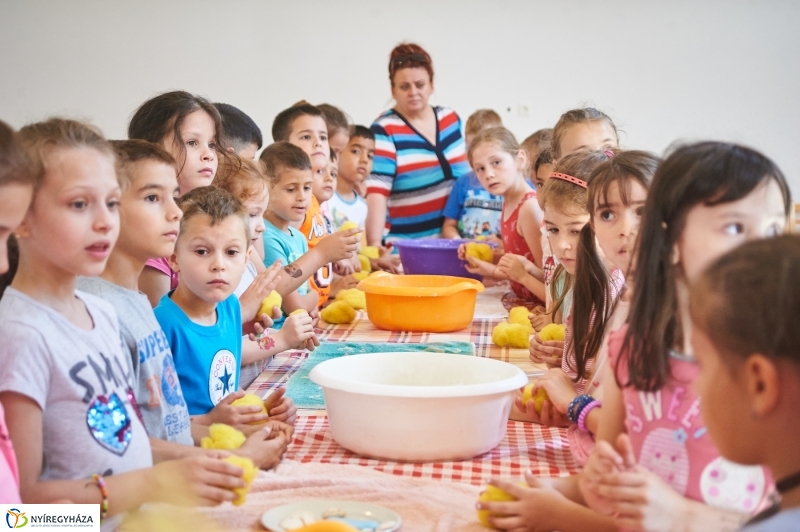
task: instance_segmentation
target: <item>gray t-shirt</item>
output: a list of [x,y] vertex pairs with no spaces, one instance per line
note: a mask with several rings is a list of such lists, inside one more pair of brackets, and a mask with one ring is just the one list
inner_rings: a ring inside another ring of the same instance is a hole
[[800,508],[794,508],[778,513],[771,517],[743,527],[740,532],[800,532]]
[[148,434],[152,437],[191,446],[193,442],[188,409],[181,389],[169,344],[145,295],[119,286],[99,277],[80,277],[76,285],[79,289],[97,296],[111,304],[119,317],[120,332],[123,346],[130,358],[133,366],[134,390]]
[[43,454],[41,480],[79,479],[90,478],[93,473],[112,475],[152,466],[152,457],[148,437],[137,413],[133,396],[133,377],[130,363],[121,346],[116,314],[111,306],[92,295],[78,291],[74,294],[84,303],[94,325],[91,331],[80,329],[52,309],[9,287],[0,301],[0,392],[11,391],[29,397],[42,408]]

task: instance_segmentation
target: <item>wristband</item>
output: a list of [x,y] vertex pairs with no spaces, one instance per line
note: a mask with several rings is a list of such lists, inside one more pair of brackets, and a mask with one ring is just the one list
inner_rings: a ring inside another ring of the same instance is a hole
[[590,411],[594,409],[602,406],[602,402],[594,400],[584,406],[579,415],[577,425],[578,429],[583,432],[589,432],[589,431],[585,424],[586,419]]
[[257,338],[257,343],[260,349],[265,350],[269,350],[274,348],[276,344],[275,340],[271,336],[272,329],[266,329],[258,339]]
[[586,405],[593,401],[594,401],[593,397],[586,395],[579,395],[574,398],[570,403],[567,409],[567,416],[569,420],[573,423],[577,424],[580,413]]
[[108,493],[107,489],[106,484],[102,476],[98,474],[93,474],[92,478],[100,490],[102,498],[101,506],[100,519],[101,523],[105,521],[108,511],[109,504],[108,497]]

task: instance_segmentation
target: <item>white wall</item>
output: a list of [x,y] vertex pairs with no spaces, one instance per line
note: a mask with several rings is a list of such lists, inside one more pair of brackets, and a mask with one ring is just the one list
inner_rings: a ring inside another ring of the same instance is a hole
[[[709,0],[705,1],[570,0],[552,1],[510,0],[428,1],[336,0],[301,1],[233,0],[118,1],[2,0],[0,7],[0,117],[17,127],[52,114],[78,116],[96,123],[112,138],[122,138],[133,110],[150,95],[170,89],[183,89],[241,107],[259,123],[267,139],[274,114],[300,99],[338,104],[358,122],[367,124],[390,103],[386,66],[390,49],[401,40],[416,40],[433,55],[436,73],[434,102],[455,108],[465,118],[477,108],[490,107],[502,112],[507,124],[521,138],[539,128],[553,125],[563,110],[590,103],[609,113],[624,132],[623,146],[662,151],[675,139],[722,139],[748,143],[773,157],[788,175],[796,195],[800,196],[800,163],[797,128],[800,117],[800,1]],[[531,109],[527,118],[517,115],[520,103]]]

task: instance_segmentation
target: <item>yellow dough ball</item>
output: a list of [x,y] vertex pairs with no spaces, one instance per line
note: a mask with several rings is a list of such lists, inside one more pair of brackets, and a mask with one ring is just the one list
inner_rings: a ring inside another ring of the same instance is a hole
[[[269,414],[262,398],[254,394],[248,393],[241,398],[236,400],[232,403],[232,406],[257,406],[261,407],[263,414]],[[255,425],[259,424],[266,423],[266,420],[261,422],[254,422],[248,423],[251,425]]]
[[[479,496],[478,501],[483,502],[495,502],[514,501],[516,498],[503,490],[497,487],[488,484],[485,489]],[[477,515],[479,522],[484,526],[490,528],[495,528],[490,523],[488,519],[491,514],[488,510],[478,510]]]
[[529,319],[531,312],[525,307],[515,307],[510,310],[508,322],[512,324],[517,324],[522,325],[529,329],[529,334],[532,334],[533,328]]
[[207,449],[217,449],[232,450],[237,449],[243,444],[246,439],[243,433],[232,427],[225,424],[216,423],[209,426],[209,436],[201,438],[201,447]]
[[549,401],[549,396],[544,388],[539,388],[534,396],[533,392],[532,394],[534,385],[530,382],[525,388],[523,392],[522,399],[523,404],[527,404],[529,400],[534,400],[534,407],[537,414],[541,414],[543,404],[546,400]]
[[488,244],[484,244],[480,243],[471,242],[466,245],[466,255],[471,256],[484,261],[489,262],[493,262],[493,252],[492,248]]
[[380,258],[380,249],[375,246],[363,246],[359,252],[360,254],[365,256],[369,258],[376,259]]
[[562,324],[547,324],[538,334],[540,341],[563,341],[565,336],[565,330],[566,326]]
[[363,271],[359,272],[356,272],[351,275],[355,278],[355,279],[359,281],[363,281],[365,279],[369,276],[370,272],[361,270]]
[[360,532],[354,527],[344,522],[329,520],[324,520],[298,528],[293,529],[289,532]]
[[297,309],[293,311],[288,315],[291,316],[292,316],[303,313],[308,314],[308,312],[304,309],[300,308],[302,309]]
[[242,478],[246,484],[246,486],[242,488],[236,488],[232,490],[238,497],[232,501],[235,506],[240,506],[246,502],[246,497],[251,487],[253,481],[256,477],[258,473],[258,469],[254,464],[250,458],[233,455],[223,459],[227,462],[243,469],[244,471]]
[[359,229],[359,228],[358,224],[352,221],[346,221],[339,229],[339,231],[346,231],[352,229]]
[[364,272],[369,273],[373,270],[372,269],[369,257],[366,256],[362,254],[359,254],[358,256],[361,266],[361,271]]
[[325,307],[320,313],[320,317],[328,323],[333,324],[351,323],[356,318],[356,312],[354,308],[345,301],[338,300]]
[[280,294],[273,290],[262,302],[256,317],[262,315],[260,314],[265,314],[271,317],[273,316],[273,307],[281,308],[282,302],[282,298]]
[[350,289],[342,290],[337,294],[335,300],[344,301],[357,310],[361,310],[366,309],[366,296],[364,292],[356,288]]
[[516,324],[510,324],[506,322],[502,322],[494,328],[492,335],[492,340],[497,346],[504,347],[527,348],[529,344],[530,329],[522,325]]

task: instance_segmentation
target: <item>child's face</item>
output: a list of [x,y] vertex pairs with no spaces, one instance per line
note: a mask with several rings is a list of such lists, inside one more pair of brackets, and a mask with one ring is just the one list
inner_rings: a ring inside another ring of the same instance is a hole
[[179,191],[175,169],[171,166],[154,160],[142,160],[131,165],[129,172],[131,179],[130,185],[122,195],[120,206],[120,233],[116,249],[124,254],[133,256],[141,260],[170,256],[174,251],[175,243],[177,239],[182,212],[174,200]]
[[555,257],[569,274],[574,275],[576,268],[576,254],[578,246],[580,231],[589,221],[589,214],[568,214],[556,209],[548,203],[544,210],[544,217],[551,249]]
[[330,159],[330,148],[328,138],[327,126],[322,116],[303,115],[294,120],[289,138],[289,142],[299,147],[309,155],[311,161],[312,167],[320,168],[324,168]]
[[338,174],[338,169],[334,170],[335,164],[329,161],[325,167],[313,169],[313,173],[312,192],[317,201],[321,204],[331,198],[336,188],[336,180],[334,172]]
[[606,198],[599,197],[600,204],[595,206],[595,215],[592,221],[594,231],[601,249],[606,258],[615,266],[625,272],[629,271],[632,253],[635,245],[647,195],[647,190],[637,180],[629,179],[630,192],[628,196],[629,204],[624,205],[617,180],[609,186]]
[[248,214],[250,225],[251,245],[254,245],[260,239],[265,229],[263,216],[269,204],[269,188],[265,186],[260,195],[249,199],[243,202]]
[[610,124],[604,120],[597,120],[589,122],[583,122],[575,124],[567,129],[562,138],[560,144],[560,153],[562,158],[569,154],[584,150],[595,151],[618,147],[618,142],[616,134]]
[[685,282],[692,284],[709,264],[727,252],[750,240],[770,237],[783,233],[787,222],[782,193],[774,179],[764,181],[747,196],[739,200],[712,206],[698,205],[689,210],[683,230],[675,248]]
[[197,215],[186,222],[170,261],[174,270],[178,272],[181,285],[197,297],[209,303],[218,303],[230,296],[238,285],[247,263],[248,240],[243,220],[237,216],[231,216],[212,226],[207,215]]
[[544,209],[543,201],[544,197],[542,193],[545,185],[549,179],[550,174],[553,172],[554,165],[545,162],[538,167],[534,181],[537,191],[537,200],[541,209]]
[[180,132],[183,143],[182,149],[176,144],[177,140],[172,132],[162,140],[162,144],[177,160],[181,169],[178,178],[181,196],[198,187],[210,185],[216,173],[218,165],[218,159],[216,151],[216,133],[214,121],[204,110],[197,110],[186,116],[180,127]]
[[269,189],[269,212],[273,213],[279,218],[288,222],[302,222],[310,203],[312,191],[312,170],[284,169],[280,173],[279,181]]
[[341,154],[339,160],[339,178],[351,184],[357,184],[362,182],[371,174],[375,148],[374,140],[361,137],[353,137]]
[[521,172],[525,165],[526,159],[524,153],[521,149],[515,157],[493,142],[485,142],[476,147],[473,152],[472,166],[481,185],[490,193],[496,195],[504,195],[522,176]]
[[329,138],[329,143],[330,149],[337,155],[337,160],[340,155],[347,146],[350,139],[348,130],[343,129],[339,129],[333,134]]
[[34,260],[50,271],[69,276],[96,276],[102,273],[119,233],[119,209],[120,191],[112,158],[91,148],[55,149],[49,156],[49,165],[43,182],[18,232],[23,237],[19,240],[21,252],[32,255]]
[[33,192],[33,186],[26,184],[13,182],[0,187],[0,274],[8,271],[9,267],[7,251],[7,243],[10,236],[21,223],[27,211],[31,201]]

